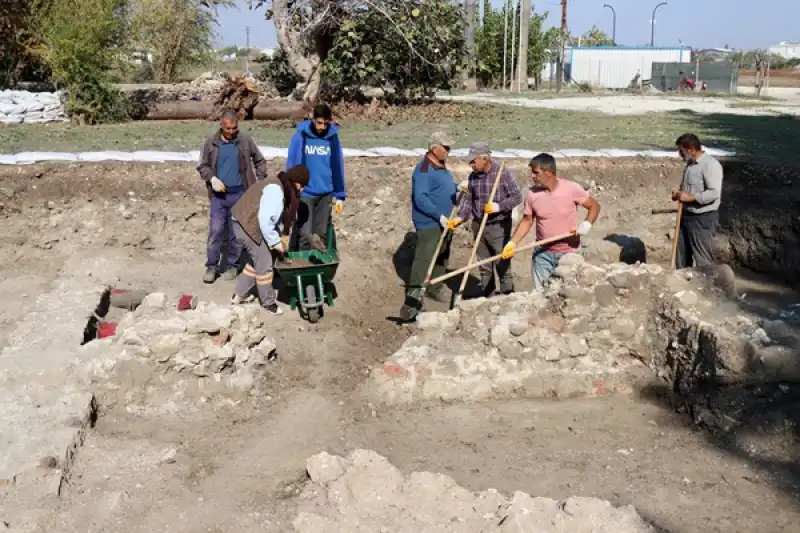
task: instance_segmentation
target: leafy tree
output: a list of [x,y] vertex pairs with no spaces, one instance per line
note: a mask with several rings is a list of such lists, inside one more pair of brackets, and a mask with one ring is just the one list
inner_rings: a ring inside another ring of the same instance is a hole
[[366,8],[355,13],[341,27],[323,67],[326,96],[333,99],[355,96],[355,92],[365,85],[391,88],[402,100],[430,96],[435,89],[451,87],[465,60],[464,21],[461,6],[446,0],[427,0],[420,3],[420,7],[409,13],[404,6],[392,6],[382,11]]
[[41,69],[42,66],[36,55],[31,53],[37,42],[36,28],[37,26],[30,0],[0,0],[0,33],[3,37],[0,41],[0,87],[15,88],[25,73],[31,74]]
[[37,22],[38,42],[34,50],[51,70],[54,84],[67,90],[66,112],[81,122],[93,123],[126,119],[127,110],[122,97],[113,87],[112,71],[119,61],[127,52],[125,48],[128,14],[128,0],[34,0],[33,14]]
[[262,70],[258,77],[263,80],[272,82],[281,97],[285,97],[291,95],[295,90],[298,84],[303,81],[292,68],[285,52],[279,47],[272,56],[262,56],[257,61],[262,64]]
[[206,62],[211,58],[214,36],[213,29],[216,22],[216,15],[207,2],[200,0],[135,0],[133,4],[132,25],[133,39],[137,49],[141,50],[146,59],[148,51],[152,56],[152,63],[151,67],[155,81],[162,83],[168,83],[176,80],[180,73],[189,67]]
[[[303,99],[312,102],[319,98],[325,61],[341,34],[342,26],[355,20],[363,20],[367,13],[383,16],[386,20],[381,26],[387,30],[383,39],[397,47],[398,58],[407,53],[414,57],[419,64],[397,63],[406,74],[417,75],[423,73],[430,78],[436,78],[432,65],[440,65],[439,74],[453,67],[451,60],[440,61],[440,55],[448,54],[448,50],[439,50],[432,57],[414,49],[415,43],[425,49],[425,43],[435,40],[442,22],[425,14],[437,12],[446,17],[443,6],[447,5],[460,15],[460,7],[455,0],[247,0],[252,10],[266,7],[265,19],[274,21],[279,45],[284,51],[291,67],[304,82]],[[431,21],[431,25],[424,29],[411,21],[419,16]],[[463,16],[458,24],[463,43]],[[395,81],[404,75],[395,73]],[[409,52],[402,52],[401,48],[409,48]],[[425,37],[422,33],[432,34]],[[404,85],[400,79],[398,85]]]
[[[507,72],[516,73],[519,40],[518,27],[515,32],[511,22],[514,17],[519,17],[519,10],[515,9],[509,12],[509,25],[507,29],[507,40],[504,35],[506,15],[506,8],[494,9],[488,0],[484,0],[484,12],[483,23],[476,36],[477,56],[476,76],[484,87],[498,87],[502,85],[503,74],[504,42],[507,65]],[[529,24],[528,55],[527,68],[529,77],[535,77],[538,83],[544,65],[551,60],[552,51],[556,44],[558,35],[558,28],[545,29],[545,23],[548,15],[547,11],[540,14],[532,12]],[[512,50],[514,50],[514,60],[512,64]]]
[[579,45],[583,47],[615,46],[615,44],[610,36],[593,24],[592,28],[583,34],[578,38],[571,38],[571,45]]

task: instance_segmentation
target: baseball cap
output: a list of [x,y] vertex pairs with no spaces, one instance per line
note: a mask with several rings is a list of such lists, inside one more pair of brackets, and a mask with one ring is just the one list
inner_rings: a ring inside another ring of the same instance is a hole
[[449,135],[443,132],[435,132],[430,136],[428,145],[429,149],[433,148],[435,146],[441,146],[449,148],[453,146],[452,140]]
[[482,156],[487,156],[491,154],[489,143],[484,141],[478,141],[471,144],[467,155],[464,159],[470,162],[474,161],[477,157]]

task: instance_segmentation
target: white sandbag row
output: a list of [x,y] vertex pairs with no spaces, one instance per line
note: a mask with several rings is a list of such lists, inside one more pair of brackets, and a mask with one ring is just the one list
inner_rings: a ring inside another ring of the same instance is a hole
[[0,124],[10,125],[25,124],[40,124],[56,122],[63,122],[67,120],[62,99],[62,93],[58,92],[54,93],[42,92],[35,93],[27,91],[0,90]]
[[[107,161],[156,163],[179,162],[196,162],[199,157],[199,151],[180,152],[141,151],[130,152],[115,151],[73,153],[65,152],[26,152],[9,155],[0,154],[0,164],[11,165],[20,165],[51,161],[74,162],[102,162]],[[593,150],[566,149],[551,152],[556,158],[590,158],[594,157],[615,158],[641,157],[648,158],[678,158],[677,151],[661,151],[657,150],[639,151],[616,149]],[[425,154],[425,149],[403,149],[388,147],[380,147],[369,149],[344,149],[345,157],[417,157]],[[499,158],[530,159],[539,152],[530,150],[513,150],[495,151],[492,155]],[[287,157],[287,149],[273,147],[259,147],[267,159]],[[735,156],[735,152],[719,149],[703,147],[709,154],[717,157],[726,156]],[[450,154],[456,157],[466,156],[468,149],[455,149]]]

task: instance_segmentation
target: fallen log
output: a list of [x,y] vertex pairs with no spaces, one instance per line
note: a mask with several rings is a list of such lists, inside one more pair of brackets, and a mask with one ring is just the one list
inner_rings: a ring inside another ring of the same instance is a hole
[[[143,118],[145,120],[213,120],[218,111],[212,102],[194,101],[177,101],[171,102],[158,103],[151,106]],[[308,104],[304,102],[262,102],[253,108],[252,119],[257,120],[301,120],[307,117],[308,111]]]

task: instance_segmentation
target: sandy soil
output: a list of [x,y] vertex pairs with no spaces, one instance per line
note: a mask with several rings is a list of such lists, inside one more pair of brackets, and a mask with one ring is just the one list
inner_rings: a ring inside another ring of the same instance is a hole
[[[349,161],[351,196],[337,225],[342,262],[336,278],[339,299],[314,326],[290,312],[274,323],[280,358],[270,369],[272,385],[266,396],[233,405],[193,404],[170,410],[156,402],[136,411],[114,402],[102,406],[102,417],[78,457],[74,477],[62,500],[48,510],[47,531],[101,532],[287,531],[296,507],[291,497],[304,478],[304,459],[323,449],[341,455],[358,446],[377,450],[404,471],[425,470],[448,473],[468,488],[518,490],[553,497],[588,495],[631,504],[664,531],[679,533],[709,532],[790,531],[799,518],[797,478],[784,465],[795,460],[790,433],[755,432],[740,435],[736,448],[725,447],[704,433],[692,430],[658,395],[555,402],[515,401],[474,405],[429,405],[416,410],[379,410],[353,399],[370,366],[394,351],[412,331],[391,322],[402,301],[401,273],[408,258],[401,245],[410,226],[407,200],[412,159]],[[191,165],[37,165],[24,167],[0,167],[3,224],[0,228],[0,345],[71,254],[104,255],[124,265],[118,286],[197,296],[224,304],[233,290],[230,282],[202,284],[207,200]],[[568,162],[563,173],[591,187],[604,209],[592,240],[615,234],[642,240],[650,262],[667,262],[672,215],[650,215],[651,208],[668,207],[667,193],[679,176],[679,167],[672,161],[595,161]],[[456,242],[453,264],[466,263],[470,239],[461,233]],[[529,265],[518,259],[514,265],[521,290],[529,286]],[[760,305],[767,307],[776,303],[765,290]]]

